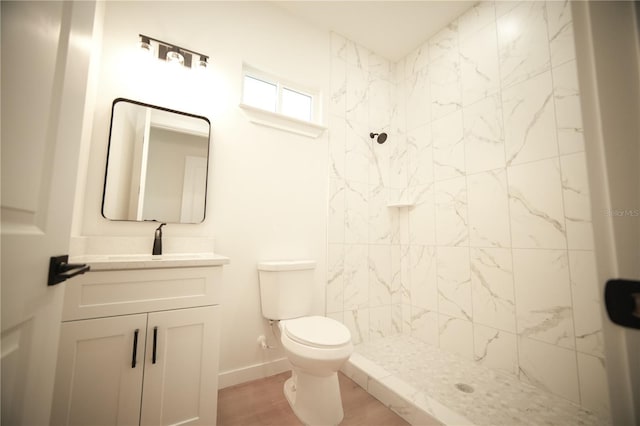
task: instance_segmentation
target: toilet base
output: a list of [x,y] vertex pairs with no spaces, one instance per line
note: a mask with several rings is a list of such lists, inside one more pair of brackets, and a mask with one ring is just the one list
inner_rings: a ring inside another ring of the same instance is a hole
[[295,415],[306,425],[313,426],[334,426],[339,424],[342,420],[344,416],[337,373],[334,373],[328,376],[319,377],[301,372],[294,369],[291,378],[287,379],[284,385],[284,394]]

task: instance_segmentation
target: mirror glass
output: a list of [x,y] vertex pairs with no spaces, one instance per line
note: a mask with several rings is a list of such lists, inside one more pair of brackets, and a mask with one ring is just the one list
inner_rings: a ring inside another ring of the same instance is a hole
[[125,99],[119,98],[113,102],[102,210],[103,215],[106,219],[132,221],[154,221],[170,223],[201,223],[205,216],[206,193],[210,132],[210,123],[208,118]]

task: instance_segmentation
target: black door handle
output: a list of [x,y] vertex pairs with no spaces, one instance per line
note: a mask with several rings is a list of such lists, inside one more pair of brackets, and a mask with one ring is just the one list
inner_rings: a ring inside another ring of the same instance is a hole
[[627,280],[621,279],[614,279],[607,281],[605,288],[605,303],[608,315],[612,322],[625,327],[640,329],[640,281]]
[[85,264],[68,264],[68,255],[62,255],[60,256],[54,256],[50,258],[50,262],[48,276],[48,285],[50,286],[58,284],[68,279],[86,272],[90,270],[90,266]]

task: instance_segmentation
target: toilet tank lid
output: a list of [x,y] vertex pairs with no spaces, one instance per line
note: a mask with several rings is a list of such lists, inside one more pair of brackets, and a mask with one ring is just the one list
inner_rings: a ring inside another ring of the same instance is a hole
[[301,270],[314,269],[316,265],[316,262],[312,260],[284,260],[280,261],[264,261],[258,263],[258,270],[265,271],[278,271],[297,270]]

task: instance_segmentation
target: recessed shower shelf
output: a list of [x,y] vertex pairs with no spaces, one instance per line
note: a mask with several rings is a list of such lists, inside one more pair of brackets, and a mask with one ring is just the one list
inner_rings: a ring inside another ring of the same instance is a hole
[[387,205],[388,208],[395,208],[412,207],[416,204],[415,203],[406,201],[395,201],[393,202],[388,202]]

